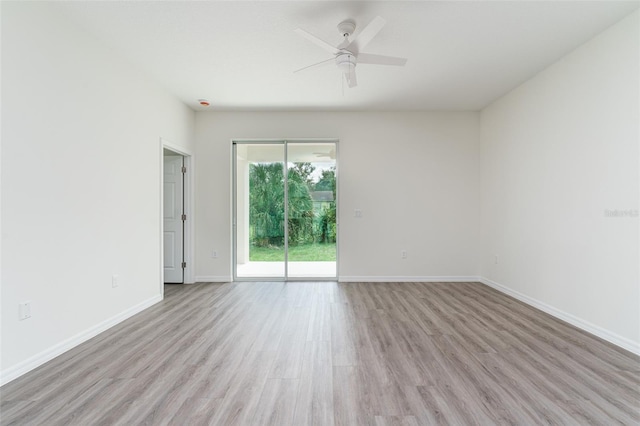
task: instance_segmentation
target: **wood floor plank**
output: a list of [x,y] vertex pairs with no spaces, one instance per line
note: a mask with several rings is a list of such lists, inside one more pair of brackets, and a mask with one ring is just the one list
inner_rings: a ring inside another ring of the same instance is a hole
[[517,404],[522,410],[526,410],[529,416],[535,419],[531,424],[571,424],[571,414],[544,388],[539,387],[543,377],[534,376],[522,371],[518,362],[512,363],[502,355],[496,354],[478,354],[481,363],[507,393],[512,396],[512,405]]
[[275,352],[249,352],[246,357],[243,363],[243,367],[237,372],[236,378],[227,393],[220,407],[211,423],[223,425],[237,425],[241,426],[249,424],[254,417],[263,390],[275,355]]
[[325,425],[330,426],[334,424],[333,391],[333,369],[331,358],[330,342],[321,341],[307,341],[305,350],[293,424],[298,425]]
[[433,400],[433,404],[441,408],[445,418],[449,420],[453,425],[475,425],[492,424],[491,420],[487,416],[481,409],[479,401],[474,401],[463,386],[459,383],[454,381],[441,381],[437,385],[428,387],[418,387],[425,401]]
[[[557,401],[573,401],[587,399],[603,408],[613,420],[627,424],[640,423],[640,413],[638,409],[638,398],[633,399],[630,403],[625,404],[622,400],[630,397],[621,387],[614,394],[603,384],[594,389],[595,384],[591,382],[584,376],[576,376],[576,371],[567,369],[561,365],[558,365],[553,356],[549,357],[549,352],[541,348],[545,344],[541,340],[536,347],[530,346],[528,350],[516,349],[512,352],[516,355],[521,368],[530,370],[534,374],[540,374],[540,378],[554,376],[554,381],[544,381],[548,391],[553,392]],[[528,362],[521,363],[522,359]]]
[[327,294],[326,297],[321,296],[317,298],[315,298],[311,304],[311,308],[307,339],[309,341],[313,340],[322,341],[331,341],[331,302],[328,300],[330,295]]
[[333,373],[334,418],[336,426],[343,426],[365,424],[370,416],[366,409],[367,405],[364,401],[362,393],[364,391],[363,387],[359,385],[356,372],[357,367],[353,366],[334,366]]
[[429,391],[425,391],[425,386],[405,386],[403,392],[405,396],[411,412],[420,425],[446,425],[450,424],[442,409],[435,400],[431,396]]
[[331,305],[330,320],[331,324],[330,335],[331,340],[330,343],[332,355],[332,365],[341,366],[355,365],[357,363],[356,346],[356,340],[354,332],[355,326],[359,322],[356,320],[357,314],[352,310],[348,304],[339,303]]
[[0,424],[18,424],[31,413],[36,411],[37,404],[35,401],[25,400],[2,400],[0,407]]
[[[28,421],[33,424],[73,424],[78,422],[78,418],[89,413],[94,413],[97,401],[108,395],[113,393],[121,384],[122,380],[114,379],[101,379],[88,388],[80,391],[66,400],[64,400],[65,404],[56,410],[47,409],[40,412],[39,415]],[[20,420],[27,422],[27,419],[24,418]]]
[[492,423],[505,424],[516,424],[524,422],[529,424],[536,418],[531,413],[524,409],[503,390],[490,374],[474,356],[469,353],[450,336],[444,336],[434,338],[438,347],[446,357],[447,361],[450,366],[449,370],[455,373],[456,378],[460,381],[473,400],[481,402],[481,410],[491,419]]
[[207,398],[187,397],[182,404],[177,410],[167,417],[167,425],[180,426],[186,425],[193,426],[204,426],[209,424],[211,419],[215,417],[216,412],[223,401],[223,399],[212,400]]
[[0,388],[0,425],[268,425],[445,425],[640,424],[640,358],[480,283],[426,283],[242,282],[165,286],[166,299]]
[[382,313],[372,313],[371,320],[371,331],[374,336],[378,346],[372,349],[379,353],[383,358],[384,362],[388,367],[398,384],[424,385],[427,384],[428,380],[423,373],[423,367],[418,363],[412,361],[410,345],[403,344],[402,337],[402,333],[399,329],[398,323],[392,320]]
[[300,380],[298,379],[281,379],[269,378],[266,382],[257,405],[254,416],[250,424],[258,426],[264,425],[275,426],[284,426],[293,425],[293,418],[295,411]]
[[306,338],[308,333],[309,315],[309,311],[303,308],[295,308],[286,323],[269,377],[272,378],[291,379],[300,378],[301,370],[305,348],[307,342]]
[[375,416],[375,426],[418,426],[419,424],[417,420],[414,416]]

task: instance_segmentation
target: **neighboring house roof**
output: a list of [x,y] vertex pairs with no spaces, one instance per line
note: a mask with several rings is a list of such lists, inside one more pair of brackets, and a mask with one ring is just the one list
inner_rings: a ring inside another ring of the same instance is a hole
[[310,193],[311,197],[314,202],[330,202],[334,201],[333,192],[334,191],[311,191]]

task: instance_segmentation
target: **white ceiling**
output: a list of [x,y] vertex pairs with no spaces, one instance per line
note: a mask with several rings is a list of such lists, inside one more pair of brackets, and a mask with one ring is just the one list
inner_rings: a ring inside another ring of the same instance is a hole
[[[188,105],[199,111],[198,98],[211,100],[211,110],[478,110],[542,70],[564,55],[638,8],[639,1],[468,1],[357,2],[307,1],[84,1],[56,3],[70,17],[138,66]],[[294,70],[330,57],[328,53],[293,32],[298,26],[336,46],[342,40],[335,26],[347,17],[357,22],[356,34],[378,14],[388,23],[366,48],[365,52],[409,58],[404,68],[360,64],[357,68],[359,86],[350,90],[342,84],[341,75],[332,64],[294,74]]]

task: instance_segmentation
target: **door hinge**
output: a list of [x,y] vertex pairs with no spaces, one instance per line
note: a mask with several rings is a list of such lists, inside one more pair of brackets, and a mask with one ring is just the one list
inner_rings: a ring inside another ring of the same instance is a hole
[[186,214],[182,214],[181,219],[182,221],[186,221]]
[[183,270],[184,269],[186,268],[186,262],[182,262],[181,266]]
[[187,170],[186,167],[187,166],[182,166],[181,172],[184,174],[185,174]]

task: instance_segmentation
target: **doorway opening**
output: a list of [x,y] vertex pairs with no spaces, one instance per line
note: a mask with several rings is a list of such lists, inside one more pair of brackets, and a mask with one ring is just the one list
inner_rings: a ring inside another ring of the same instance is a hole
[[337,276],[338,242],[337,203],[337,140],[317,140],[233,141],[234,155],[234,212],[233,216],[234,240],[234,280],[335,280]]

